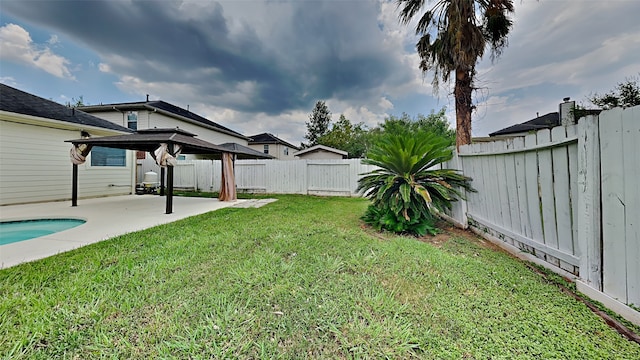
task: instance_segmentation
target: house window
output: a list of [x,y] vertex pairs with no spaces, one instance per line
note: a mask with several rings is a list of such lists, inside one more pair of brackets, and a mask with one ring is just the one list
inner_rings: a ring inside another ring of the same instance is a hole
[[136,111],[130,111],[126,113],[127,121],[127,126],[128,128],[133,130],[137,130],[138,116],[138,112]]
[[284,151],[283,152],[285,156],[288,156],[289,155],[289,151],[288,147],[284,147]]
[[100,147],[94,147],[91,151],[91,166],[121,167],[126,167],[126,152],[124,149],[120,149]]
[[263,151],[265,154],[269,154],[269,145],[267,144],[264,145],[264,149]]

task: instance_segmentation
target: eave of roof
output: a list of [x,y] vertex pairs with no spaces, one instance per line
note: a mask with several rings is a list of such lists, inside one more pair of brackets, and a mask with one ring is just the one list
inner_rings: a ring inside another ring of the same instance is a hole
[[93,135],[106,136],[117,134],[123,134],[132,133],[133,131],[129,129],[123,128],[123,130],[116,130],[82,124],[73,123],[69,122],[46,118],[4,111],[5,110],[0,110],[0,120],[22,124],[47,127],[56,129],[76,131],[85,131],[89,132]]
[[0,110],[10,113],[21,114],[32,119],[46,119],[73,124],[80,127],[89,127],[105,129],[121,132],[131,132],[131,130],[74,108],[70,108],[66,106],[11,87],[4,84],[0,84]]
[[506,135],[511,134],[531,131],[548,128],[552,128],[560,124],[559,113],[557,112],[552,112],[535,118],[520,124],[516,124],[489,134],[489,136]]

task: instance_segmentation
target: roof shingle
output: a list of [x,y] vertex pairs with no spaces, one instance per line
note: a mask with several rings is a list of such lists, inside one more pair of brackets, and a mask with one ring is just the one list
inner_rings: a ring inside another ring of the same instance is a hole
[[78,110],[25,92],[14,88],[4,84],[0,84],[0,110],[25,115],[62,121],[75,124],[102,128],[124,132],[133,132],[129,129]]

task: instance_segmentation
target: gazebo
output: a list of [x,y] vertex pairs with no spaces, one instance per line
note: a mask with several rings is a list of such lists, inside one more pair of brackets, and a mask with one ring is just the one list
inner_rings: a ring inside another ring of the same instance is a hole
[[160,129],[153,129],[139,130],[132,134],[121,135],[92,138],[87,136],[79,139],[65,141],[73,144],[71,151],[71,160],[73,164],[72,189],[72,206],[77,206],[78,188],[78,165],[84,163],[86,157],[94,146],[149,152],[159,166],[167,170],[166,214],[171,214],[173,210],[173,168],[176,163],[176,158],[178,154],[220,155],[222,162],[222,184],[219,196],[220,201],[236,201],[236,191],[233,164],[236,158],[250,159],[274,157],[237,144],[216,145],[196,138],[194,134],[178,128]]

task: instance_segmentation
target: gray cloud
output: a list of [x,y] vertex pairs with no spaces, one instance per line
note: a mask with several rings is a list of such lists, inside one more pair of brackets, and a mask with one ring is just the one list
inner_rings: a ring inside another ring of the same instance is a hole
[[[382,33],[376,21],[380,5],[374,2],[286,2],[282,4],[267,4],[252,2],[222,2],[196,3],[177,1],[29,1],[11,2],[2,3],[5,10],[28,21],[63,33],[89,47],[101,55],[111,72],[119,76],[136,78],[143,82],[173,84],[189,84],[195,93],[217,106],[245,112],[262,112],[273,115],[285,111],[311,107],[316,100],[335,97],[364,100],[378,87],[387,81],[398,83],[411,79],[411,69],[400,68],[393,58],[380,51]],[[261,7],[264,24],[252,24],[238,14],[240,4],[250,13],[253,5]]]
[[[192,110],[247,134],[265,131],[276,132],[293,143],[303,139],[304,123],[316,100],[327,100],[333,115],[344,113],[353,121],[374,125],[390,113],[425,113],[448,104],[448,117],[455,122],[450,84],[443,84],[439,99],[432,98],[429,86],[432,74],[421,75],[417,69],[416,38],[411,27],[399,26],[395,3],[387,0],[239,1],[188,0],[162,1],[115,0],[111,1],[24,1],[2,0],[2,11],[33,27],[98,54],[98,67],[104,74],[91,75],[115,84],[122,94],[117,94],[87,83],[85,74],[72,71],[79,81],[73,86],[60,80],[49,96],[56,96],[63,91],[77,97],[78,83],[83,86],[85,98],[112,99],[128,95],[140,99],[146,94],[183,106],[190,105]],[[542,0],[538,1],[513,1],[516,7],[515,24],[502,57],[493,65],[488,56],[478,64],[478,86],[484,89],[477,95],[478,109],[473,116],[474,135],[482,135],[557,109],[558,102],[567,95],[579,101],[590,93],[607,91],[640,68],[640,44],[639,1]],[[70,60],[69,70],[84,65],[73,63],[76,59],[56,45],[56,53]],[[22,77],[17,74],[7,74],[20,83]]]
[[534,118],[538,112],[542,115],[557,110],[558,105],[566,95],[579,102],[585,100],[589,93],[611,89],[626,76],[634,75],[640,68],[640,23],[637,19],[640,12],[640,2],[614,0],[605,2],[585,1],[563,1],[515,2],[516,10],[515,24],[509,39],[509,46],[495,65],[485,58],[478,66],[478,85],[487,89],[478,97],[479,104],[474,123],[474,135],[482,135]]

